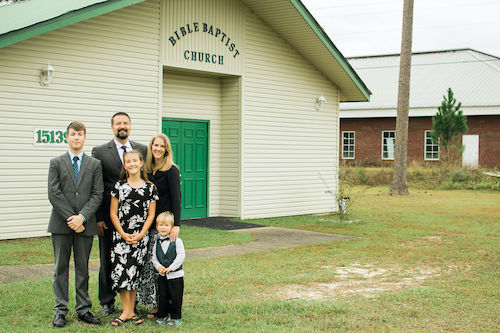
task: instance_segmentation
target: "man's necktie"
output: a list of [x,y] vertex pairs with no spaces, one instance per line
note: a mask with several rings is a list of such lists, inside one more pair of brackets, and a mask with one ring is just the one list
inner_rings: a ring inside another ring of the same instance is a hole
[[79,159],[79,157],[78,156],[74,156],[73,159],[73,167],[76,181],[77,179],[78,181],[78,176],[79,172],[78,167],[78,163],[77,163]]
[[122,159],[124,163],[124,156],[127,151],[127,148],[124,144],[123,146],[121,146],[122,151],[123,149]]

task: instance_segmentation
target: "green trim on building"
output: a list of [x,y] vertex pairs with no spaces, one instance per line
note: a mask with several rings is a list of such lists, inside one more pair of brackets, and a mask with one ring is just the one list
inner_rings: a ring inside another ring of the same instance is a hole
[[145,1],[146,0],[110,0],[76,10],[67,13],[51,19],[41,22],[16,30],[0,35],[0,48],[8,46],[28,39],[72,24],[76,23],[104,14],[126,7]]
[[318,23],[302,3],[300,0],[290,0],[290,1],[306,22],[311,28],[327,48],[336,60],[346,73],[356,85],[368,101],[370,100],[371,91],[367,87],[361,79],[350,65]]

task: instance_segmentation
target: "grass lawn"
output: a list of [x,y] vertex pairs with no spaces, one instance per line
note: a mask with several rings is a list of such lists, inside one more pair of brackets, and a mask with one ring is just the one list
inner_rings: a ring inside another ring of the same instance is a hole
[[[275,332],[405,332],[409,331],[422,332],[498,332],[500,328],[500,257],[500,193],[473,191],[430,191],[411,189],[411,196],[395,197],[388,196],[388,187],[374,187],[361,192],[353,202],[349,218],[340,222],[336,215],[309,216],[248,220],[253,223],[357,236],[356,239],[260,253],[221,258],[189,260],[183,265],[186,272],[182,331]],[[55,331],[51,327],[53,299],[50,278],[4,285],[0,289],[0,328],[2,332],[23,331]],[[107,325],[96,328],[79,323],[74,312],[74,296],[70,297],[69,323],[65,330],[70,332],[103,331],[132,332],[135,328],[131,323],[118,330]],[[91,276],[91,295],[94,301],[94,314],[100,314],[97,300],[97,274]],[[139,331],[161,332],[167,329],[148,320]],[[184,230],[183,239],[188,239],[188,230]],[[108,323],[113,317],[104,317]]]

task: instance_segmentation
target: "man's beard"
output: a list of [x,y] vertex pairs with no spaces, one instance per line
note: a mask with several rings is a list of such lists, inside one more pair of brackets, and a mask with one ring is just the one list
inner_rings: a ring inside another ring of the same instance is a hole
[[127,139],[128,137],[128,131],[126,130],[118,130],[116,136],[119,139],[124,140],[122,139]]

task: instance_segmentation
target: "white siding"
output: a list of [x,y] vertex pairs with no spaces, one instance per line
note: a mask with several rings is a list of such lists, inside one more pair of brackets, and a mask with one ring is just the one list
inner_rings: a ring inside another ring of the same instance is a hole
[[[245,63],[243,89],[242,142],[242,179],[241,218],[248,218],[281,216],[325,212],[335,210],[334,198],[326,191],[337,191],[338,154],[338,89],[318,71],[257,17],[251,13],[246,13]],[[315,111],[315,101],[321,94],[326,97],[326,104],[322,111]],[[327,187],[321,178],[327,183]]]
[[[45,235],[51,207],[47,199],[47,176],[49,160],[67,150],[66,146],[39,147],[33,145],[33,131],[35,127],[64,128],[73,120],[83,121],[87,127],[86,153],[90,153],[92,147],[111,139],[110,118],[115,112],[124,111],[131,115],[133,127],[132,136],[135,140],[146,143],[157,129],[160,90],[159,85],[159,35],[160,29],[159,0],[151,0],[146,2],[126,8],[85,21],[0,49],[0,171],[0,239],[27,237]],[[40,86],[39,72],[49,62],[55,69],[55,76],[48,88]]]
[[222,88],[222,102],[221,109],[222,113],[221,122],[221,194],[220,198],[221,202],[221,216],[240,217],[240,175],[241,171],[240,166],[240,126],[241,122],[240,118],[241,110],[241,80],[239,77],[233,78],[221,78]]

